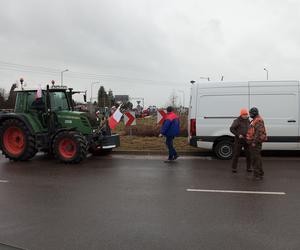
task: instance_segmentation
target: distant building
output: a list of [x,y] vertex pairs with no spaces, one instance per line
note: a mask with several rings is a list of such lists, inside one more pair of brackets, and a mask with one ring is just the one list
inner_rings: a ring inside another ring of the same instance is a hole
[[120,103],[124,103],[124,104],[129,102],[129,95],[115,95],[115,102],[117,103],[122,102]]

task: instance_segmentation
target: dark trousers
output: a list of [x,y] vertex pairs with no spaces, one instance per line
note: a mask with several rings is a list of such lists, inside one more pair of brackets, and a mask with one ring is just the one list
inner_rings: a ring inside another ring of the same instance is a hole
[[169,160],[173,160],[176,155],[177,157],[177,153],[173,145],[173,141],[174,139],[173,135],[172,137],[167,136],[169,137],[166,137],[166,144],[168,148],[169,152],[169,156],[168,158]]
[[243,148],[246,156],[247,165],[247,169],[250,169],[251,167],[251,158],[249,150],[249,146],[245,140],[240,140],[236,139],[234,145],[234,149],[232,163],[232,169],[237,169],[238,161],[242,150]]
[[252,162],[253,172],[254,176],[259,177],[265,176],[264,175],[264,173],[262,165],[262,160],[261,156],[262,144],[260,143],[256,143],[255,146],[250,145],[250,149]]

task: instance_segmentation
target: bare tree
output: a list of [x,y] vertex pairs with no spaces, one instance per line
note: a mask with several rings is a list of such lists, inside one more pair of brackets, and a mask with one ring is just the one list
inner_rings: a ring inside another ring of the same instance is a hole
[[16,97],[16,92],[14,90],[17,88],[17,84],[15,83],[13,84],[12,84],[9,94],[7,101],[5,103],[5,108],[9,109],[13,109],[15,105]]
[[5,89],[4,88],[0,88],[0,92],[1,96],[5,98]]
[[4,96],[0,91],[0,109],[4,109],[5,107],[5,101]]

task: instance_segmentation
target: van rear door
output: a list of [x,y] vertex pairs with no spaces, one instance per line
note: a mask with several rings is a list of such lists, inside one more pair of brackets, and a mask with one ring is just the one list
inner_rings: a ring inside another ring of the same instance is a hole
[[298,130],[299,122],[299,83],[296,81],[287,81],[281,82],[264,81],[260,82],[249,82],[250,90],[250,108],[254,106],[258,108],[265,122],[268,135],[268,143],[265,144],[264,149],[293,150],[298,149],[299,145],[298,143],[299,129]]

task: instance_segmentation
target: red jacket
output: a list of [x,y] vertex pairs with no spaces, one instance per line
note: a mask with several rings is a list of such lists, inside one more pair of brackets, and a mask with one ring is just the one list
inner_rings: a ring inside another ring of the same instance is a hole
[[163,125],[161,129],[161,134],[163,134],[165,136],[178,136],[180,131],[179,117],[175,114],[175,113],[171,112],[167,114],[163,123]]

